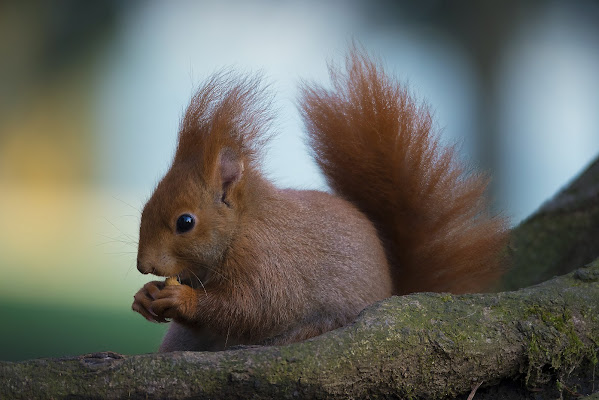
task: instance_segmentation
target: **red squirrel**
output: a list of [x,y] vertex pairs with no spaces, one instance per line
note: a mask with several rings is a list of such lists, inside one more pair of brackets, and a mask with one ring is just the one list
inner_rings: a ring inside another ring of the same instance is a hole
[[162,281],[148,282],[134,297],[133,309],[154,323],[173,320],[159,350],[221,350],[232,344],[286,344],[312,337],[352,322],[364,307],[390,296],[422,291],[462,293],[487,290],[504,271],[499,255],[507,240],[506,218],[489,213],[485,190],[489,179],[481,174],[466,174],[452,147],[441,148],[428,106],[418,103],[410,92],[363,51],[354,47],[349,51],[344,68],[329,66],[332,88],[328,89],[313,83],[303,83],[299,102],[313,155],[334,194],[311,190],[278,189],[260,171],[261,149],[269,137],[270,101],[257,77],[237,76],[231,72],[217,74],[207,81],[193,97],[181,124],[174,161],[142,212],[137,263],[138,271],[165,277],[177,276],[182,285],[167,285]]

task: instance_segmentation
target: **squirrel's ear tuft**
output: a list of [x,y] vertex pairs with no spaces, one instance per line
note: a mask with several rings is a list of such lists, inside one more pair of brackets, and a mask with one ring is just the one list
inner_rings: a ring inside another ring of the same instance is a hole
[[[223,161],[225,165],[235,158],[242,161],[244,168],[260,167],[261,152],[271,135],[269,128],[272,120],[272,114],[270,110],[271,96],[262,82],[261,75],[241,75],[225,70],[210,77],[198,90],[191,100],[180,127],[179,140],[174,162],[190,159],[195,160],[200,159],[206,169],[218,164],[219,154],[224,153]],[[240,175],[243,169],[232,168],[238,172],[232,176]],[[228,148],[235,153],[228,154],[224,148]]]
[[218,171],[223,193],[226,192],[229,187],[241,179],[244,169],[244,164],[242,159],[230,148],[227,147],[220,151],[218,162]]

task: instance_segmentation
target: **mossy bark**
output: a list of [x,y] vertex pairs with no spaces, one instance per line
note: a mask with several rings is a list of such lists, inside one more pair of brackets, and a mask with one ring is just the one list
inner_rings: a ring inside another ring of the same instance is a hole
[[561,275],[590,262],[599,256],[599,157],[587,167],[587,169],[525,221],[512,232],[510,249],[511,269],[504,277],[501,290],[514,290],[544,281],[557,275]]
[[[62,359],[41,359],[15,363],[0,362],[0,399],[70,398],[210,399],[231,398],[465,398],[477,387],[475,399],[536,398],[574,397],[599,391],[599,294],[599,258],[592,263],[567,275],[514,292],[462,295],[424,293],[386,299],[366,309],[353,324],[304,342],[280,347],[246,347],[216,353],[187,352],[125,356],[112,353],[101,353]],[[572,184],[514,231],[510,254],[514,267],[505,280],[505,288],[519,287],[584,264],[599,256],[599,161],[596,161]]]

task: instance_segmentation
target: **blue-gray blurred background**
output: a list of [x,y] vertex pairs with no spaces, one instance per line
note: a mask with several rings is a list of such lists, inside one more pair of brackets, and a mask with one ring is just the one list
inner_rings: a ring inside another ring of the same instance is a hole
[[493,177],[491,192],[496,210],[503,210],[516,225],[599,154],[599,2],[595,1],[376,1],[111,1],[93,2],[73,1],[0,1],[0,307],[4,318],[0,326],[0,361],[111,350],[129,354],[155,351],[164,329],[129,311],[133,293],[149,279],[135,269],[137,230],[141,208],[171,161],[179,120],[194,89],[208,74],[226,65],[245,71],[263,70],[277,95],[279,137],[271,145],[265,165],[268,174],[282,186],[326,189],[302,142],[303,132],[295,104],[300,79],[327,80],[326,61],[341,61],[352,38],[385,61],[388,69],[410,84],[411,89],[432,106],[445,143],[459,143],[462,158],[474,167],[489,171]]

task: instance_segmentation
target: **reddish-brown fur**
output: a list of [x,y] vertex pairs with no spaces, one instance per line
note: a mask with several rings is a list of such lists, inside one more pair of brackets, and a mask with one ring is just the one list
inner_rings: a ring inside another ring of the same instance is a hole
[[[394,294],[425,290],[461,292],[483,290],[499,276],[498,252],[505,243],[506,233],[504,219],[487,215],[483,196],[487,180],[477,174],[466,178],[451,149],[439,149],[427,108],[417,105],[407,91],[357,49],[351,50],[345,73],[331,67],[333,89],[329,91],[315,85],[304,85],[301,105],[316,159],[337,196],[318,191],[278,190],[259,173],[260,147],[266,142],[269,122],[268,101],[256,78],[238,78],[226,73],[216,74],[194,96],[182,122],[176,154],[172,166],[144,208],[140,230],[138,270],[162,276],[179,276],[185,285],[166,286],[160,281],[149,282],[136,294],[133,309],[154,322],[173,320],[160,351],[218,349],[233,344],[283,344],[311,337],[351,322],[365,306]],[[179,232],[176,227],[177,218],[184,213],[194,216],[195,224],[190,231]]]
[[453,147],[440,148],[429,110],[424,104],[417,104],[407,89],[385,73],[382,67],[368,59],[364,53],[354,50],[348,55],[345,72],[330,67],[333,90],[327,90],[317,85],[304,85],[301,105],[315,157],[334,191],[354,204],[372,220],[384,242],[393,273],[395,293],[402,294],[419,291],[447,291],[455,293],[481,291],[497,280],[503,271],[498,254],[506,243],[506,222],[503,217],[489,215],[485,194],[488,178],[480,174],[465,175],[464,168],[457,160]]

